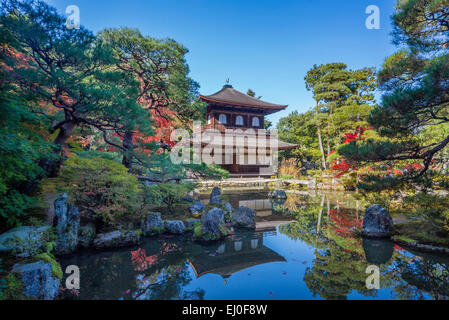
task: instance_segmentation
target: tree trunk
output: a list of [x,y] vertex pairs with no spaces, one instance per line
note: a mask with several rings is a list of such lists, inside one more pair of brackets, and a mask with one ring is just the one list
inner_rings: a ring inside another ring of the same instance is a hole
[[59,131],[58,135],[53,143],[59,146],[65,146],[66,142],[70,137],[71,136],[73,131],[77,124],[73,121],[69,121],[59,127]]
[[333,105],[331,104],[329,115],[327,126],[327,148],[328,154],[329,156],[331,152],[330,137],[330,133],[331,121],[331,117],[333,113]]
[[66,122],[59,127],[58,135],[54,141],[56,158],[52,159],[45,158],[40,160],[40,166],[45,170],[47,177],[55,177],[59,174],[59,170],[65,159],[67,154],[66,145],[67,140],[70,138],[76,125],[75,121],[71,120]]
[[321,154],[321,160],[322,164],[321,165],[322,170],[326,170],[327,169],[325,157],[324,149],[322,141],[321,132],[320,128],[318,128],[317,132],[319,145]]
[[[321,168],[322,170],[326,170],[327,169],[326,164],[324,153],[324,149],[322,141],[321,130],[318,123],[317,124],[317,131],[319,147],[321,152],[321,159],[322,163],[321,164]],[[318,104],[317,102],[316,111],[316,115],[318,115]]]
[[126,150],[126,151],[123,156],[122,164],[131,171],[133,166],[133,161],[132,152],[134,148],[133,139],[134,133],[131,131],[127,131],[124,136],[123,141],[123,146]]

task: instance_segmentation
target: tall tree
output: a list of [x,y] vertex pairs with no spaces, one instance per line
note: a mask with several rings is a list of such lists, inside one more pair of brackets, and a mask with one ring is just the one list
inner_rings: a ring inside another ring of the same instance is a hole
[[393,17],[394,31],[394,42],[402,49],[386,59],[379,75],[380,87],[383,91],[382,104],[374,109],[370,116],[370,122],[377,130],[381,137],[380,139],[369,139],[344,146],[341,151],[346,157],[355,161],[365,161],[372,162],[390,160],[421,160],[424,168],[412,176],[421,176],[430,168],[431,164],[442,160],[435,157],[449,145],[449,134],[439,134],[429,141],[429,136],[421,134],[433,127],[435,131],[444,133],[449,119],[449,0],[399,0],[397,4],[397,10]]
[[[321,153],[321,169],[326,171],[327,167],[326,162],[321,130],[322,123],[321,111],[319,106],[319,102],[314,94],[314,98],[316,102],[315,111],[315,118],[317,130],[317,135],[319,148]],[[322,75],[320,71],[318,66],[314,65],[314,67],[310,70],[308,72],[305,78],[306,85],[306,89],[313,92],[315,87],[319,82],[319,80]]]
[[327,167],[322,139],[322,131],[326,132],[327,146],[327,155],[331,154],[331,152],[337,145],[341,143],[345,130],[356,127],[358,123],[363,123],[369,113],[371,104],[374,99],[375,82],[374,69],[370,68],[366,68],[358,70],[348,70],[346,65],[342,63],[331,63],[328,64],[316,66],[308,72],[305,78],[307,89],[313,91],[314,97],[316,104],[315,110],[317,125],[317,132],[319,144],[322,155],[322,169],[328,168]]
[[[150,111],[152,117],[156,120],[155,125],[162,122],[171,124],[173,130],[176,122],[186,125],[195,119],[201,119],[205,109],[203,104],[196,100],[199,85],[188,76],[189,70],[185,60],[187,49],[172,39],[157,39],[144,36],[136,29],[123,28],[119,29],[107,29],[98,34],[102,40],[113,48],[113,52],[116,59],[116,67],[120,70],[132,73],[139,80],[140,88],[136,102],[143,108]],[[127,168],[131,169],[133,164],[133,152],[135,148],[134,141],[139,128],[133,123],[128,123],[122,137],[124,152],[123,163]],[[170,137],[170,132],[165,135]]]
[[[127,122],[139,123],[141,130],[149,128],[148,113],[136,103],[140,84],[132,74],[112,69],[114,61],[110,48],[99,42],[91,32],[82,27],[78,29],[68,29],[65,24],[65,18],[57,14],[56,10],[40,0],[2,0],[0,23],[2,28],[9,31],[13,40],[13,49],[29,58],[28,68],[12,67],[7,75],[12,78],[23,95],[50,106],[54,111],[47,115],[53,122],[52,131],[59,131],[54,141],[57,153],[62,153],[60,160],[64,158],[64,146],[77,126],[94,127],[102,133],[106,142],[115,144],[109,137],[111,132],[125,132]],[[50,174],[54,175],[61,161],[55,162],[44,161],[43,165]]]
[[0,33],[0,41],[2,45],[0,49],[0,179],[0,233],[5,228],[13,227],[27,219],[27,210],[34,206],[33,192],[44,172],[38,165],[39,159],[51,151],[51,144],[45,138],[46,130],[50,125],[38,110],[42,111],[37,101],[26,99],[17,92],[15,84],[8,75],[10,68],[17,65],[26,66],[23,56],[17,54],[10,49],[12,39],[6,29]]
[[285,158],[295,158],[300,161],[304,164],[309,163],[314,167],[319,168],[320,166],[322,153],[319,148],[319,143],[317,139],[317,127],[313,110],[305,113],[299,113],[295,111],[291,113],[286,117],[280,119],[277,127],[278,129],[279,138],[284,141],[291,143],[298,144],[298,148],[283,152]]

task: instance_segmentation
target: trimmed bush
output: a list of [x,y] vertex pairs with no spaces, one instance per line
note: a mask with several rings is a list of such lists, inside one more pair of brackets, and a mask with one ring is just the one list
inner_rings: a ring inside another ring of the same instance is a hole
[[114,225],[124,218],[131,218],[135,214],[140,192],[139,183],[136,177],[128,173],[128,169],[117,162],[105,159],[103,157],[81,158],[77,156],[73,156],[67,160],[62,170],[60,179],[65,183],[64,191],[68,192],[74,203],[79,209],[81,214],[90,214],[95,218],[100,220],[106,225]]

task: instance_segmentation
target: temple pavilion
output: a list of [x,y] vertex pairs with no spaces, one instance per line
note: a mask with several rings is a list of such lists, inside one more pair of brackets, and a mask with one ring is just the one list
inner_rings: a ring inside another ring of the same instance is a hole
[[[249,145],[253,144],[253,138],[256,139],[258,133],[248,135],[248,131],[255,132],[259,129],[264,129],[265,119],[266,116],[286,109],[288,105],[280,105],[266,102],[243,93],[233,88],[232,85],[227,84],[219,91],[209,96],[201,95],[199,96],[201,100],[207,103],[206,124],[206,129],[215,129],[216,134],[224,134],[226,129],[231,129],[235,132],[234,135],[235,140],[239,140],[239,136],[244,136]],[[276,174],[275,169],[271,170],[272,166],[257,162],[246,160],[243,163],[239,155],[243,152],[247,157],[249,149],[247,144],[244,148],[235,147],[232,159],[223,162],[222,167],[230,172],[231,176],[270,176]],[[274,137],[277,150],[288,150],[297,147],[297,145],[281,141]],[[267,134],[267,146],[274,140],[272,135],[269,139]],[[269,152],[267,147],[267,156]]]

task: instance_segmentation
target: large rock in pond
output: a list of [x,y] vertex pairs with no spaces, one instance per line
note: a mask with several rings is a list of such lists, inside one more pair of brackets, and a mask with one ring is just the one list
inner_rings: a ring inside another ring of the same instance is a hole
[[223,210],[218,208],[213,208],[207,213],[202,216],[201,220],[201,224],[196,226],[194,230],[194,239],[201,241],[215,241],[221,239],[229,234],[229,230],[226,228],[224,216],[225,214]]
[[37,227],[35,226],[22,226],[10,230],[0,235],[0,252],[4,252],[11,253],[20,257],[26,258],[32,256],[36,254],[41,250],[48,239],[48,233],[51,228],[50,226]]
[[98,234],[94,240],[92,245],[97,249],[104,249],[125,247],[138,245],[141,241],[141,233],[134,231],[114,231],[104,234]]
[[233,217],[234,209],[230,203],[228,202],[227,201],[224,205],[225,217],[225,222],[231,222]]
[[393,221],[388,211],[384,208],[379,205],[375,205],[367,208],[364,218],[362,232],[362,236],[370,238],[387,238],[391,237],[393,230]]
[[272,190],[274,191],[270,191],[268,195],[270,198],[277,199],[287,199],[287,195],[285,191],[283,190]]
[[255,212],[253,209],[245,207],[239,207],[236,211],[233,216],[233,225],[236,227],[252,229],[256,228],[255,216]]
[[34,263],[14,266],[12,272],[17,273],[22,281],[24,286],[23,294],[28,297],[41,300],[54,300],[58,293],[59,292],[60,280],[52,275],[52,265],[49,263],[45,263],[40,261]]
[[189,207],[189,210],[192,215],[197,216],[203,214],[205,210],[205,205],[199,200],[197,200],[193,205]]
[[144,235],[147,236],[151,236],[160,234],[164,233],[165,229],[164,223],[161,217],[161,213],[157,212],[152,212],[154,213],[148,213],[145,218],[143,229]]
[[87,225],[81,226],[79,230],[78,241],[78,246],[83,248],[87,248],[90,247],[96,235],[96,228],[94,224],[92,223],[88,223]]
[[183,222],[178,220],[179,221],[165,221],[165,226],[166,232],[170,233],[171,234],[183,234],[186,230],[186,228]]
[[56,228],[57,235],[56,240],[55,253],[59,255],[72,253],[76,248],[78,244],[78,236],[80,224],[80,217],[79,213],[78,208],[68,203],[67,198],[67,194],[64,193],[59,196],[54,203],[55,212]]
[[210,195],[210,202],[208,203],[215,205],[221,204],[221,191],[219,187],[214,187]]

